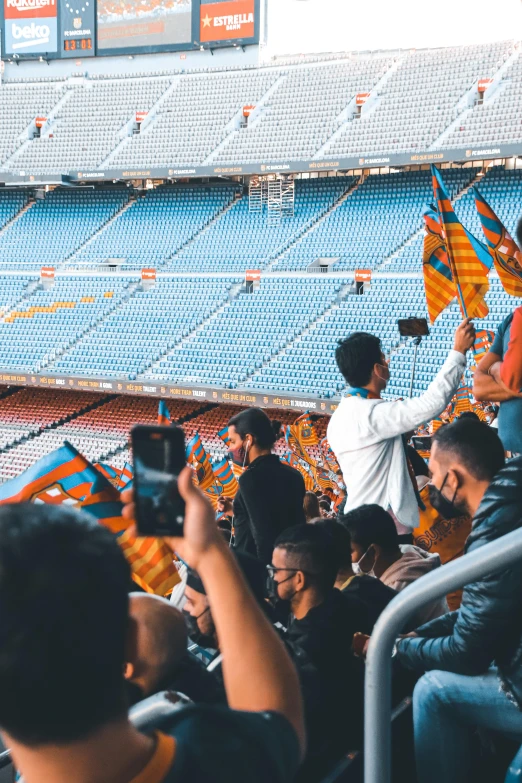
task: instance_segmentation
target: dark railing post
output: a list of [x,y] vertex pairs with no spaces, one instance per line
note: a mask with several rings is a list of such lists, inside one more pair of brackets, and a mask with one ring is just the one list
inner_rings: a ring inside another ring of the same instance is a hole
[[374,629],[368,651],[366,666],[365,695],[365,783],[391,783],[391,657],[395,640],[407,621],[418,608],[484,576],[495,573],[511,566],[522,559],[522,532],[521,528],[456,560],[426,575],[405,589],[389,604],[380,617]]

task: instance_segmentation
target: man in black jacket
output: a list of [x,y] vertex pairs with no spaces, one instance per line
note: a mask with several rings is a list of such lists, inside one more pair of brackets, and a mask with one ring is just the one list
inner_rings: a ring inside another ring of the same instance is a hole
[[[417,684],[414,695],[415,745],[419,783],[465,783],[469,778],[472,753],[471,743],[473,730],[478,726],[507,734],[522,742],[522,563],[498,573],[484,578],[465,587],[460,609],[420,627],[414,635],[397,640],[396,657],[404,665],[419,672],[427,671]],[[505,464],[503,446],[495,431],[483,423],[465,418],[441,429],[435,434],[430,460],[431,479],[430,500],[446,519],[467,513],[474,518],[465,551],[470,552],[522,526],[522,457]]]
[[346,595],[334,588],[340,558],[333,539],[321,525],[304,524],[290,528],[282,533],[276,541],[269,573],[269,593],[275,602],[284,603],[290,613],[290,620],[284,638],[300,676],[305,706],[305,713],[309,745],[305,768],[311,779],[319,779],[326,769],[342,752],[359,746],[362,732],[362,697],[363,671],[359,661],[353,657],[351,650],[354,633],[370,628],[367,606],[354,595]]
[[265,412],[257,408],[250,408],[239,413],[230,420],[228,429],[229,445],[234,460],[247,468],[239,478],[239,488],[234,501],[234,547],[238,550],[254,555],[264,564],[270,564],[275,540],[285,528],[305,522],[304,507],[305,486],[302,475],[292,467],[282,462],[277,455],[272,453],[272,448],[280,434],[281,422],[271,422]]

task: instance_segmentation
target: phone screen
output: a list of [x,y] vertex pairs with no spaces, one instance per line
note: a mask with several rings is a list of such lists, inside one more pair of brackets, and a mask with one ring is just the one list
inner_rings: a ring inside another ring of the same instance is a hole
[[138,533],[142,535],[171,536],[183,535],[185,504],[178,491],[178,475],[186,465],[184,435],[180,427],[158,427],[136,426],[132,432],[132,438],[134,465],[134,480]]
[[413,447],[418,451],[431,451],[432,440],[431,436],[413,436],[412,441]]
[[429,329],[427,321],[425,318],[409,318],[407,319],[399,319],[398,322],[399,332],[401,336],[408,337],[426,336],[429,335]]

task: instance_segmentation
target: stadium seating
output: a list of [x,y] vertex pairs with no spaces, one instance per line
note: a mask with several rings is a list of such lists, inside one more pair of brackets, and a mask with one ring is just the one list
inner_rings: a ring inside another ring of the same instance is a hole
[[177,346],[153,369],[145,373],[144,377],[159,380],[169,379],[178,382],[224,384],[228,387],[235,388],[246,380],[247,375],[259,368],[300,334],[332,303],[341,286],[333,280],[286,278],[267,278],[255,294],[241,294],[230,302],[227,307],[182,344]]
[[60,373],[78,375],[95,375],[134,378],[141,373],[195,329],[219,307],[227,302],[233,282],[222,278],[213,281],[185,278],[172,281],[163,278],[154,288],[144,291],[140,289],[124,304],[112,313],[72,349],[51,366]]
[[60,264],[118,212],[127,202],[130,197],[130,190],[124,187],[102,189],[96,193],[88,189],[80,190],[57,189],[47,194],[45,199],[35,201],[29,209],[0,235],[0,266],[10,266],[14,269],[22,269],[45,265],[56,266]]
[[59,108],[49,130],[33,141],[17,156],[11,165],[11,169],[26,169],[35,174],[73,169],[95,170],[125,138],[128,131],[126,127],[129,123],[134,123],[136,111],[149,111],[169,85],[169,80],[160,78],[142,78],[118,80],[83,80],[80,85],[69,91],[67,98]]
[[243,271],[248,268],[263,269],[284,246],[332,207],[335,203],[355,182],[355,178],[341,177],[296,181],[295,190],[294,217],[283,219],[279,225],[269,225],[266,218],[266,209],[261,213],[250,213],[248,196],[241,198],[217,220],[210,231],[199,234],[194,241],[175,255],[168,263],[168,268],[177,271]]
[[[304,270],[320,257],[334,259],[333,270],[374,269],[380,265],[416,231],[423,225],[422,214],[424,206],[432,200],[432,189],[429,171],[402,172],[385,176],[370,176],[335,210],[330,213],[322,223],[296,243],[275,265],[275,269],[294,270]],[[445,179],[452,196],[468,183],[473,175],[472,169],[444,171]],[[420,269],[419,255],[416,268]]]
[[196,187],[172,187],[166,186],[143,194],[116,220],[109,225],[70,261],[73,267],[96,266],[111,258],[124,259],[123,268],[160,267],[234,200],[235,189],[229,186],[208,188]]
[[52,288],[46,290],[40,287],[25,301],[20,309],[12,309],[0,324],[0,364],[13,370],[37,372],[50,361],[54,360],[60,353],[72,347],[84,334],[112,311],[129,293],[129,281],[118,279],[109,279],[100,277],[82,278],[71,276],[66,279],[58,278]]
[[[181,167],[308,159],[334,160],[338,157],[416,151],[521,140],[522,132],[519,115],[522,72],[518,46],[510,40],[482,45],[396,52],[353,53],[301,62],[274,62],[255,68],[120,77],[47,80],[41,83],[11,81],[3,86],[0,132],[0,166],[14,172],[25,170],[34,174],[102,170],[109,168]],[[496,79],[488,99],[480,103],[477,88],[479,79]],[[369,100],[360,113],[356,105],[357,93],[369,94]],[[48,117],[48,121],[33,139],[35,117]],[[138,130],[136,111],[149,114]],[[243,116],[244,106],[255,107],[246,122]]]

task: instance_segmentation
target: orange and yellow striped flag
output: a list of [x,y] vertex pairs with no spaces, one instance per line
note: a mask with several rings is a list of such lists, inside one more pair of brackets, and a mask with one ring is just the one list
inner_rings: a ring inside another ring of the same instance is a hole
[[432,181],[442,233],[442,238],[445,243],[451,271],[463,317],[478,318],[484,318],[489,311],[484,299],[489,287],[488,274],[492,264],[492,258],[486,246],[467,231],[458,219],[454,211],[439,170],[432,165]]

